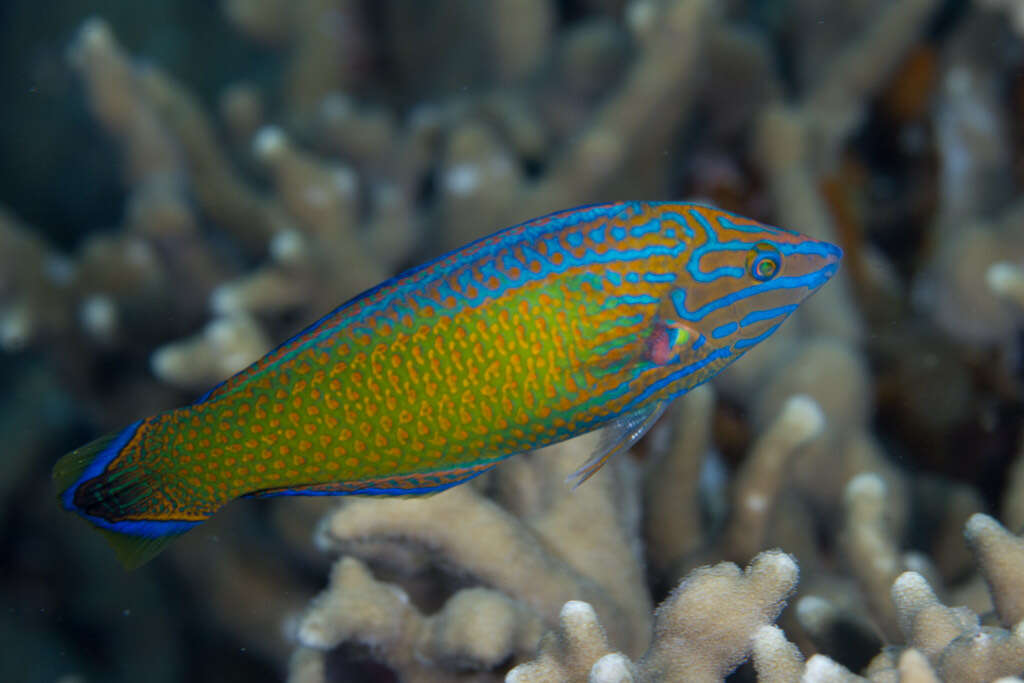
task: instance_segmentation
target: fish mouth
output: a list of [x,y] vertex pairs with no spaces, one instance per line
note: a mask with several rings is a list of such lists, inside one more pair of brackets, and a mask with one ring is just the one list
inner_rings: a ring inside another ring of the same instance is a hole
[[825,279],[831,279],[838,270],[840,262],[844,253],[842,249],[838,246],[828,242],[819,242],[823,252],[822,257],[824,263],[820,270]]
[[827,242],[821,242],[821,243],[825,250],[830,263],[837,263],[840,261],[844,254],[843,250],[837,245]]

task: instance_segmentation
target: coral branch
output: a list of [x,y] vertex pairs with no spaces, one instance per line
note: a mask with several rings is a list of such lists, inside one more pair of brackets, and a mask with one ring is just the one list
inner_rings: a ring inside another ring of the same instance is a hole
[[[443,558],[446,564],[529,605],[553,624],[558,614],[552,611],[571,599],[585,599],[611,624],[611,641],[628,652],[642,649],[647,643],[646,617],[650,604],[641,583],[639,569],[616,515],[606,516],[614,507],[602,511],[599,501],[612,494],[612,490],[600,491],[598,486],[582,489],[569,506],[553,505],[528,525],[465,485],[428,500],[354,501],[326,520],[318,536],[322,548],[357,549],[356,543],[370,539],[411,543]],[[582,460],[549,453],[545,459],[569,466]],[[560,533],[567,523],[580,530],[582,537],[569,539]],[[561,553],[552,553],[537,534],[563,546]],[[505,562],[506,557],[515,557],[515,563]],[[596,504],[587,505],[591,496]]]
[[993,518],[979,513],[972,516],[967,522],[965,534],[995,601],[995,606],[1002,623],[1009,628],[1024,621],[1024,574],[1019,569],[1024,566],[1024,540],[1012,535]]
[[759,628],[774,621],[796,583],[797,567],[793,559],[777,550],[759,554],[744,572],[730,562],[698,569],[689,575],[655,613],[654,639],[648,652],[631,666],[624,657],[611,655],[602,629],[592,608],[584,603],[569,603],[563,608],[558,633],[545,635],[538,659],[514,668],[506,680],[515,683],[558,680],[580,681],[617,672],[627,680],[648,681],[719,681],[749,656]]

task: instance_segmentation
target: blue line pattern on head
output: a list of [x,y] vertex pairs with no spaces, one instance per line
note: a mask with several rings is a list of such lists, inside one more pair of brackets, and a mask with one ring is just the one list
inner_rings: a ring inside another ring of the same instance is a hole
[[729,336],[734,333],[739,329],[739,325],[735,322],[729,322],[718,327],[712,331],[712,338],[719,339]]
[[775,308],[753,311],[742,318],[739,323],[741,327],[744,327],[759,322],[782,316],[787,316],[798,308],[798,304],[792,304]]
[[710,312],[733,304],[737,302],[764,292],[781,289],[792,289],[804,287],[813,290],[825,283],[835,271],[835,266],[828,266],[811,273],[796,277],[782,277],[766,282],[757,283],[733,292],[716,300],[707,303],[694,311],[688,310],[686,304],[686,289],[675,290],[672,294],[672,301],[676,312],[680,319],[692,322],[699,322]]
[[751,338],[739,340],[734,344],[734,348],[740,350],[745,350],[759,343],[774,333],[781,324],[781,321],[780,323],[773,325],[761,334]]

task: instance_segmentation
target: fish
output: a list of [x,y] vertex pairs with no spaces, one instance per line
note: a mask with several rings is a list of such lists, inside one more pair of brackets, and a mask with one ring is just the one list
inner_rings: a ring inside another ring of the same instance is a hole
[[429,495],[467,481],[512,456],[601,429],[592,455],[569,479],[575,487],[591,476],[612,456],[627,449],[647,432],[675,398],[706,381],[769,336],[811,295],[836,274],[843,251],[833,244],[698,203],[628,201],[590,205],[561,211],[509,227],[405,272],[349,300],[190,404],[145,418],[66,454],[52,470],[60,504],[101,531],[126,567],[138,567],[235,498],[289,495]]

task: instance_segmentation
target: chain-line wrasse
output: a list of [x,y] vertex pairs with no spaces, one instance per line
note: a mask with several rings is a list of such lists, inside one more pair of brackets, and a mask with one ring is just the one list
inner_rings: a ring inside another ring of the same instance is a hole
[[705,381],[775,331],[796,308],[835,273],[842,252],[836,246],[698,204],[627,202],[588,206],[548,215],[504,230],[402,274],[350,300],[188,406],[155,415],[73,451],[58,462],[53,470],[62,506],[83,516],[106,536],[127,566],[138,566],[228,502],[242,496],[366,494],[401,495],[434,493],[476,477],[504,458],[601,428],[605,430],[592,457],[571,477],[577,485],[644,434],[674,398]]

